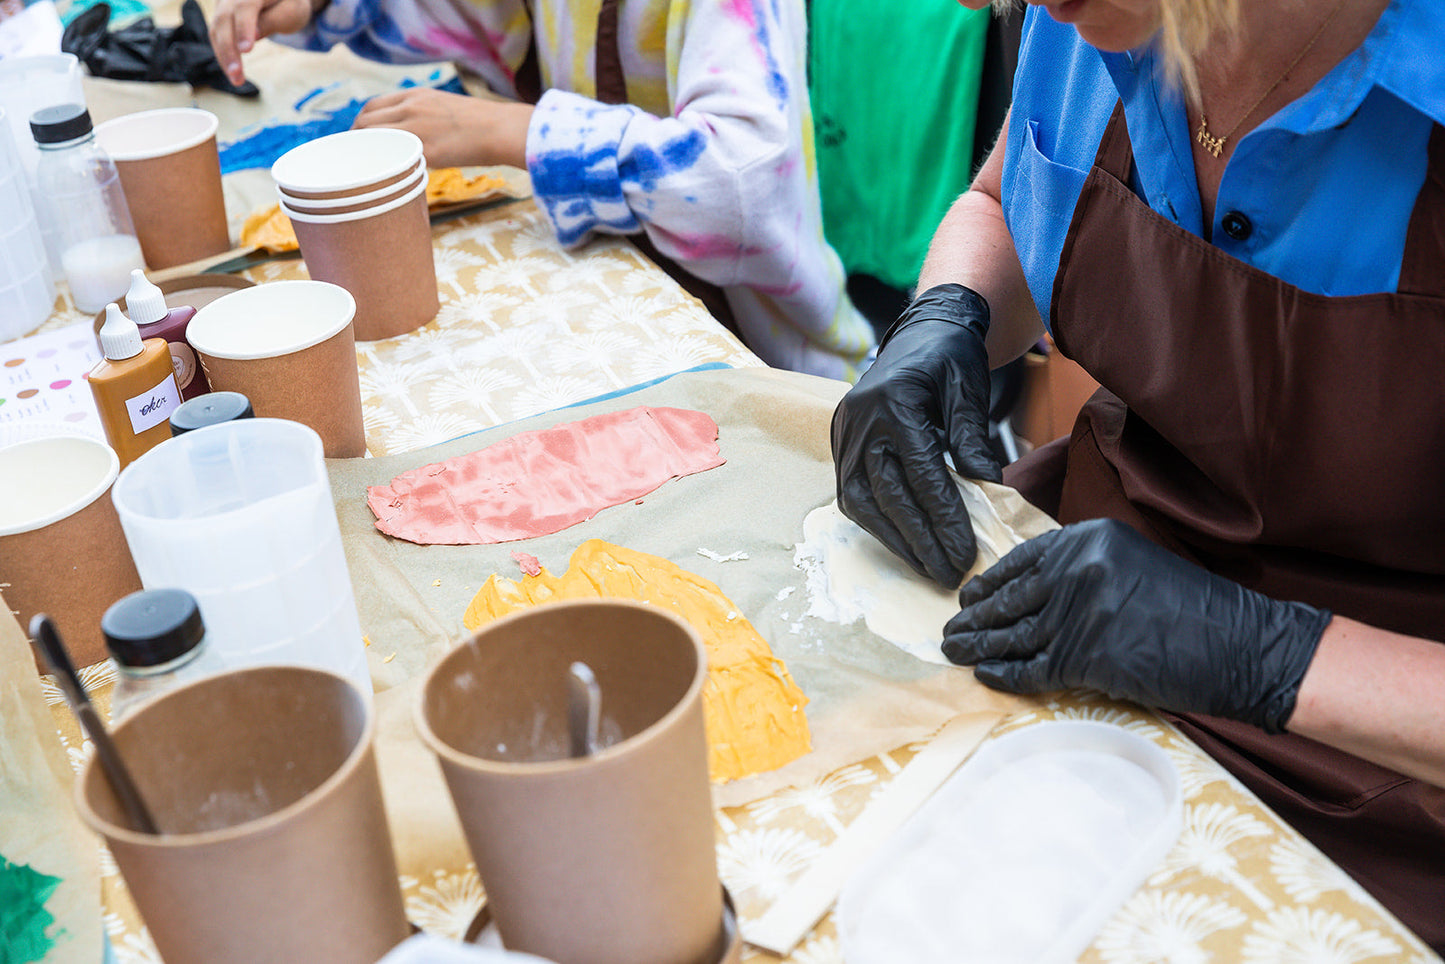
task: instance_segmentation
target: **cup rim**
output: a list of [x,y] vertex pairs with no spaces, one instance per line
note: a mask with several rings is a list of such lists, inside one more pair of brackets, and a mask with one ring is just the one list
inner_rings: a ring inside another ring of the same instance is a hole
[[[271,166],[271,175],[276,184],[289,192],[330,194],[368,186],[372,182],[390,177],[407,170],[423,158],[423,146],[420,138],[408,131],[396,128],[366,128],[337,132],[297,145],[279,157]],[[375,157],[375,148],[364,150],[359,146],[367,140],[386,144],[389,140],[405,150],[403,159],[349,178],[337,178],[329,174],[310,183],[305,178],[305,167],[314,161],[307,155],[323,154],[345,142],[357,142],[355,146],[345,152],[350,156]]]
[[80,59],[74,54],[67,52],[44,54],[30,54],[0,59],[0,75],[12,73],[25,73],[28,68],[44,66],[55,67],[63,67],[67,71],[78,68]]
[[[171,452],[179,452],[178,446],[194,446],[211,433],[224,432],[253,434],[259,432],[287,431],[302,439],[317,460],[324,459],[324,447],[320,434],[304,423],[285,418],[253,417],[208,425],[166,440]],[[111,497],[124,530],[128,518],[133,524],[140,521],[149,527],[193,527],[195,522],[190,519],[159,516],[139,509],[127,501],[127,490],[139,484],[146,468],[166,454],[152,455],[163,447],[158,445],[130,462],[117,476]],[[247,512],[254,502],[215,512],[209,519],[223,519]],[[285,493],[273,493],[255,501],[263,501]]]
[[[284,279],[230,291],[198,309],[187,325],[187,339],[196,352],[218,359],[244,361],[283,356],[307,349],[332,338],[354,322],[356,307],[355,297],[342,286],[315,279]],[[302,289],[321,292],[336,299],[338,305],[346,304],[346,310],[338,313],[339,320],[323,328],[318,328],[285,345],[283,351],[276,348],[242,350],[214,345],[208,326],[219,325],[214,319],[220,317],[221,313],[243,308],[246,303],[254,302],[263,305],[275,298],[290,300],[290,295]]]
[[[347,207],[360,204],[365,205],[395,196],[400,192],[413,190],[417,181],[426,179],[427,171],[424,163],[418,163],[414,171],[401,180],[364,193],[333,198],[310,199],[290,196],[280,185],[276,186],[278,201],[289,209],[304,215],[324,216],[328,213],[325,209]],[[307,212],[306,208],[323,209]]]
[[289,206],[283,197],[278,202],[281,212],[294,221],[316,224],[334,224],[362,220],[384,214],[408,204],[419,196],[423,195],[427,187],[427,180],[423,177],[412,189],[402,196],[378,205],[347,213],[317,215],[298,212]]
[[20,440],[0,447],[0,452],[9,452],[22,447],[49,447],[58,442],[87,445],[106,453],[106,467],[101,478],[80,496],[42,516],[38,516],[22,523],[8,525],[0,524],[0,537],[18,535],[39,530],[77,513],[86,508],[102,497],[117,479],[120,468],[118,455],[111,446],[89,435],[76,433]]
[[[617,597],[602,597],[594,599],[566,599],[530,606],[490,621],[442,655],[422,676],[413,705],[414,725],[423,742],[443,761],[471,771],[498,775],[539,776],[570,772],[634,752],[638,748],[657,739],[699,699],[708,676],[708,663],[706,647],[699,632],[688,622],[669,610],[634,600]],[[536,615],[540,612],[553,613],[565,608],[588,608],[600,605],[633,609],[673,621],[693,644],[697,658],[693,678],[682,695],[668,711],[636,734],[584,757],[539,761],[502,761],[473,756],[454,747],[435,732],[427,719],[427,695],[432,683],[453,654],[470,645],[481,634]]]
[[73,800],[80,817],[94,831],[106,837],[133,845],[169,849],[220,844],[267,833],[304,811],[316,806],[362,765],[362,759],[373,750],[377,726],[377,715],[373,700],[369,700],[350,679],[332,671],[312,666],[285,664],[269,664],[238,668],[192,681],[177,687],[138,707],[114,728],[113,735],[150,710],[155,703],[173,694],[211,685],[218,679],[282,669],[328,677],[341,681],[356,698],[363,714],[361,730],[344,760],[327,778],[299,799],[269,814],[228,827],[189,833],[148,834],[115,824],[101,817],[89,804],[85,789],[99,763],[95,755],[88,759],[74,783]]
[[[171,107],[134,112],[116,117],[97,125],[94,129],[96,137],[113,160],[120,163],[145,160],[177,154],[201,144],[214,137],[217,133],[219,120],[216,114],[202,108],[190,107]],[[113,135],[123,128],[142,120],[154,120],[164,115],[187,115],[202,122],[200,128],[178,139],[159,146],[128,150],[106,142],[106,134]]]

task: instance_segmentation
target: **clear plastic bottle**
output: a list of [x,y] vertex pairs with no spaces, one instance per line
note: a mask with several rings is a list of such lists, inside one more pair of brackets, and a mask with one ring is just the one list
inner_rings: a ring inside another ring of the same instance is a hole
[[137,707],[168,689],[224,670],[226,666],[219,654],[207,646],[204,626],[195,597],[181,589],[165,588],[134,592],[113,604],[102,617],[102,631],[117,670],[117,678],[111,699],[111,719],[117,722]]
[[30,129],[40,152],[35,173],[38,196],[43,200],[39,214],[43,230],[53,233],[61,265],[77,309],[94,314],[126,294],[133,270],[145,265],[115,164],[95,140],[88,111],[79,104],[63,104],[40,109],[31,116]]

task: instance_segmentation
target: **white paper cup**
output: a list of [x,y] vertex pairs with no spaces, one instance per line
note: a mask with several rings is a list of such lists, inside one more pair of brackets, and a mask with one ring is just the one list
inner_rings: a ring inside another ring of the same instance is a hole
[[77,666],[89,665],[107,656],[100,626],[101,615],[113,602],[142,587],[110,499],[105,498],[117,477],[120,461],[109,445],[88,436],[68,435],[25,440],[0,448],[0,574],[5,600],[25,627],[37,612],[52,615]]
[[420,138],[406,131],[387,128],[369,128],[335,133],[299,145],[281,156],[271,167],[272,178],[285,193],[298,198],[334,198],[369,192],[403,179],[419,163],[424,163]]
[[357,458],[366,452],[353,322],[357,305],[351,294],[340,286],[317,280],[288,280],[235,290],[198,309],[187,327],[187,339],[199,357],[212,389],[239,392],[250,400],[256,416],[291,419],[309,426],[320,435],[327,458]]

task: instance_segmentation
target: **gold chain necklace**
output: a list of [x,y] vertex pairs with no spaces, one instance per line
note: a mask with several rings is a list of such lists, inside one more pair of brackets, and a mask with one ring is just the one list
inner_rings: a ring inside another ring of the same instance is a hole
[[1293,59],[1280,76],[1246,111],[1229,131],[1216,137],[1209,132],[1207,121],[1201,106],[1201,114],[1199,127],[1196,133],[1196,140],[1215,158],[1219,157],[1226,142],[1266,99],[1287,79],[1290,74],[1315,45],[1327,27],[1345,5],[1345,0],[1340,0],[1328,16],[1322,21],[1306,44]]

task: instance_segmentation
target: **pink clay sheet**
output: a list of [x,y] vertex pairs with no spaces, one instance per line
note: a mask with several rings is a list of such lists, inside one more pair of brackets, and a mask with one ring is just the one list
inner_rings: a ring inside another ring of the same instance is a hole
[[387,484],[368,487],[367,503],[376,518],[376,528],[389,535],[422,545],[498,544],[554,533],[595,516],[601,510],[643,497],[668,481],[721,466],[717,423],[704,412],[669,407],[636,407],[517,435],[486,448],[404,472]]

